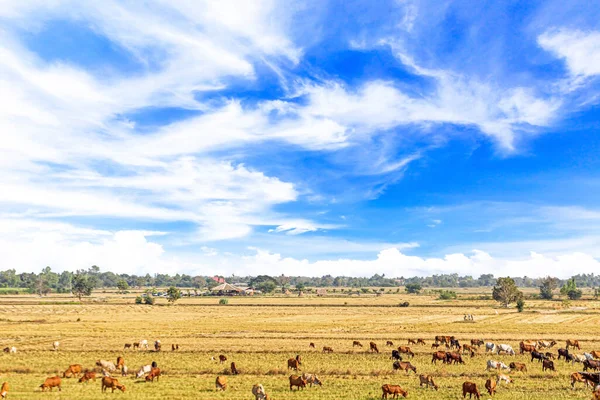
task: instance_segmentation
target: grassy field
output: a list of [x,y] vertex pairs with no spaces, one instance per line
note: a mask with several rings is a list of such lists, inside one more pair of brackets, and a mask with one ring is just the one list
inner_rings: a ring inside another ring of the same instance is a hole
[[[432,399],[462,399],[461,386],[466,379],[477,383],[484,398],[484,381],[495,373],[485,371],[486,359],[527,362],[529,373],[511,373],[514,384],[500,387],[496,399],[590,399],[590,390],[570,388],[569,375],[582,367],[555,360],[556,372],[541,372],[541,365],[525,356],[485,356],[483,348],[475,358],[465,357],[466,365],[431,365],[431,344],[435,335],[454,335],[462,341],[475,338],[512,345],[516,349],[522,339],[555,339],[562,348],[567,337],[580,340],[583,351],[600,350],[600,303],[595,301],[574,302],[567,307],[560,302],[528,301],[526,312],[518,313],[513,309],[499,309],[493,301],[477,299],[485,290],[459,290],[459,300],[441,301],[429,296],[411,296],[393,293],[381,296],[325,297],[261,297],[229,298],[229,305],[219,306],[215,297],[184,298],[174,306],[167,306],[163,299],[155,306],[133,305],[134,294],[97,293],[82,305],[74,304],[71,296],[51,296],[47,298],[20,295],[0,297],[0,346],[17,346],[17,354],[0,354],[0,383],[7,380],[12,387],[8,399],[103,399],[108,396],[124,399],[253,399],[250,391],[253,384],[262,383],[273,399],[380,399],[383,383],[399,384],[409,391],[409,398]],[[71,364],[77,363],[91,369],[97,359],[115,360],[122,355],[131,371],[155,360],[164,373],[159,382],[149,383],[131,377],[119,378],[128,387],[125,393],[104,394],[100,393],[100,382],[81,384],[75,379],[63,379],[63,392],[41,393],[39,387],[45,378],[62,372]],[[417,354],[412,362],[420,373],[432,374],[440,387],[438,392],[419,387],[417,375],[393,372],[387,340],[405,346],[408,338],[425,338],[427,346],[411,346]],[[300,353],[303,359],[302,372],[319,374],[325,385],[290,393],[286,360]],[[161,340],[164,350],[160,352],[123,350],[123,344],[141,340]],[[215,392],[214,379],[228,369],[230,361],[235,361],[242,374],[228,377],[230,387],[224,392]],[[378,343],[381,354],[369,354],[367,350],[370,340]],[[228,356],[226,365],[210,359],[220,354]],[[463,322],[464,313],[474,314],[475,322]],[[61,342],[60,351],[52,352],[52,343],[55,339]],[[333,346],[334,354],[322,354],[322,346]],[[352,347],[352,340],[359,340],[366,346],[361,349]],[[170,352],[172,342],[180,345],[180,352]],[[412,305],[404,309],[395,305],[407,300]],[[309,349],[309,342],[315,342],[317,349]]]

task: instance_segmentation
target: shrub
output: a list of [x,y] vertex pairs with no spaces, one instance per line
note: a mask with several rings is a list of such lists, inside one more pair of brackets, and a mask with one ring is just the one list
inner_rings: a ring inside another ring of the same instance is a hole
[[422,289],[422,288],[421,284],[417,283],[410,283],[405,285],[405,291],[410,294],[418,294]]
[[227,305],[228,303],[228,299],[222,298],[219,300],[219,304],[222,305]]
[[456,292],[448,290],[444,290],[440,291],[438,299],[443,300],[457,299],[457,295]]
[[146,296],[144,299],[144,303],[148,305],[154,305],[155,301],[153,297],[151,296]]
[[135,299],[135,304],[143,304],[143,297],[141,296],[137,296]]
[[525,300],[522,298],[521,298],[517,300],[516,305],[518,312],[523,312],[523,311],[525,304]]
[[409,307],[409,302],[407,301],[404,302],[399,304],[399,307]]

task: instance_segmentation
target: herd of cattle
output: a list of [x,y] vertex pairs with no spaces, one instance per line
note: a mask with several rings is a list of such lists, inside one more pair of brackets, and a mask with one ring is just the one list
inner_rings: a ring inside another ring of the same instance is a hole
[[[584,371],[574,372],[569,376],[573,390],[577,382],[593,388],[592,400],[600,400],[600,351],[583,352],[582,354],[572,353],[575,349],[581,351],[581,347],[578,341],[568,339],[564,348],[559,348],[556,354],[552,352],[552,348],[557,345],[557,341],[520,341],[518,350],[520,355],[529,354],[532,362],[537,361],[541,366],[542,372],[555,370],[554,360],[563,360],[568,363],[581,363]],[[61,392],[62,378],[79,378],[78,383],[84,383],[101,377],[101,392],[120,390],[125,393],[126,388],[113,374],[119,373],[123,377],[130,373],[123,357],[119,356],[115,363],[105,360],[97,360],[94,368],[85,369],[79,364],[70,365],[61,376],[48,377],[40,386],[42,392],[56,388]],[[475,357],[483,346],[486,355],[505,355],[514,356],[518,353],[509,344],[497,344],[477,339],[471,339],[469,343],[461,344],[459,340],[453,336],[436,336],[431,346],[433,350],[431,363],[435,364],[439,361],[448,365],[464,364],[463,355]],[[506,373],[513,372],[527,373],[528,369],[526,363],[512,362],[507,365],[499,360],[487,359],[486,370],[496,371],[498,376],[486,380],[484,387],[491,397],[495,394],[499,385],[512,383],[513,379]],[[416,355],[409,346],[400,346],[391,351],[392,369],[417,374],[417,367],[409,361],[404,361],[403,357],[412,358]],[[289,389],[303,389],[308,385],[324,385],[316,374],[302,373],[301,375],[293,374],[289,376]],[[150,364],[141,366],[135,373],[136,378],[143,378],[148,382],[158,381],[162,372],[154,361]],[[381,387],[382,399],[395,398],[399,396],[408,397],[408,392],[399,385],[385,384]],[[481,393],[476,382],[467,381],[462,384],[463,399],[468,393],[470,398],[480,399]],[[439,388],[431,375],[419,374],[419,387],[433,388],[436,392]],[[270,400],[262,384],[256,384],[250,389],[256,400]],[[301,370],[302,362],[301,355],[287,360],[287,367],[297,373]],[[216,377],[215,386],[217,391],[225,391],[228,386],[227,378],[224,374]],[[149,349],[148,340],[125,344],[124,349]],[[6,400],[9,390],[9,382],[4,382],[0,389],[0,397]],[[408,345],[427,346],[424,339],[408,339]],[[375,342],[370,342],[368,352],[379,353],[379,348]],[[230,365],[231,374],[236,376],[240,373],[234,361]],[[162,347],[160,340],[155,340],[154,351],[161,351]],[[2,350],[7,353],[17,353],[16,347],[7,347]],[[323,346],[322,353],[334,353],[333,347]],[[225,363],[228,358],[224,355],[219,355],[218,359],[220,363]],[[352,347],[364,347],[360,341],[353,341]],[[171,351],[179,350],[179,344],[171,344]],[[60,342],[53,342],[53,350],[58,351]],[[394,347],[393,341],[387,341],[386,346]],[[315,344],[311,342],[308,347],[317,349]],[[445,351],[440,350],[441,345],[445,347]]]

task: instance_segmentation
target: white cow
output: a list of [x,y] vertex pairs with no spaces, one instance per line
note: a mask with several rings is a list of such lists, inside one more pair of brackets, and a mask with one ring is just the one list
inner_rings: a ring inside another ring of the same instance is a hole
[[53,341],[53,349],[54,351],[58,351],[60,344],[60,342],[59,341],[55,341],[54,343]]
[[313,374],[303,373],[302,376],[303,379],[307,381],[308,385],[309,383],[312,388],[313,383],[314,384],[321,386],[322,386],[322,382],[320,380],[317,375]]
[[114,372],[117,369],[114,363],[110,361],[102,360],[97,360],[96,363],[96,365],[100,367],[104,370],[106,370],[110,372]]
[[145,365],[141,367],[136,374],[136,378],[140,378],[146,374],[151,372],[152,366],[150,365]]
[[149,349],[148,341],[146,339],[139,341],[139,347],[142,348]]
[[504,352],[510,355],[515,355],[515,353],[513,349],[510,345],[505,344],[501,344],[497,346],[497,354],[499,354],[502,352]]
[[496,350],[497,346],[493,343],[487,342],[485,345],[486,349],[486,353],[489,352],[497,353],[496,352]]
[[499,374],[497,378],[497,383],[499,386],[501,382],[504,382],[508,384],[513,382],[513,380],[507,375],[503,374]]
[[255,384],[252,388],[252,393],[255,397],[255,400],[263,400],[267,399],[267,396],[264,390],[264,388],[262,384]]
[[17,348],[14,346],[11,347],[9,352],[12,353],[17,353]]
[[492,360],[488,360],[487,362],[487,366],[486,370],[494,369],[497,370],[503,369],[504,370],[509,370],[510,368],[505,364],[504,363]]
[[583,363],[587,358],[583,355],[578,354],[574,354],[573,356],[572,354],[572,362],[573,364],[576,362]]
[[585,353],[583,354],[586,359],[589,360],[594,360],[594,356],[593,358],[592,354],[588,353]]

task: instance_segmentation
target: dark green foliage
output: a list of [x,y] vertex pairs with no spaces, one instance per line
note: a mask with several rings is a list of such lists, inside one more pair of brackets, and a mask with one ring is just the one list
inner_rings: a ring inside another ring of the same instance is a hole
[[558,287],[558,279],[553,277],[548,276],[540,280],[540,296],[542,299],[551,300],[553,297],[553,290]]
[[523,298],[523,293],[519,291],[513,279],[509,277],[504,278],[498,278],[496,284],[493,289],[492,294],[493,299],[501,303],[506,307],[511,303],[513,303]]
[[410,283],[405,285],[405,291],[410,294],[417,294],[422,290],[422,286],[418,283]]

